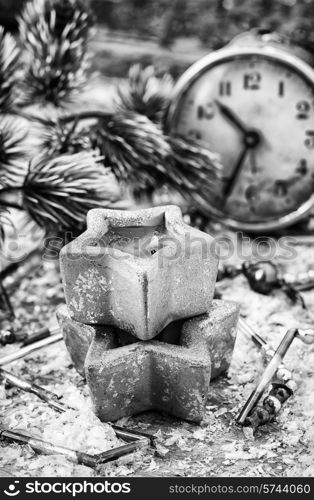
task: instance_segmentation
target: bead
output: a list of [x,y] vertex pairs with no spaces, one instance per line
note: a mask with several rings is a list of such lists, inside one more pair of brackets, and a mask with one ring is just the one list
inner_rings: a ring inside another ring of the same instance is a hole
[[275,352],[267,343],[267,346],[263,346],[264,351],[267,357],[274,357],[272,356],[276,353]]
[[294,393],[296,391],[297,387],[297,385],[295,381],[291,379],[292,380],[287,381],[285,385],[286,385],[286,386],[290,391]]
[[273,413],[277,414],[280,410],[282,405],[281,404],[279,400],[275,397],[270,395],[271,396],[268,396],[264,399],[263,404],[265,406],[269,406],[271,411],[271,413]]
[[306,272],[301,272],[303,273],[299,273],[296,277],[296,280],[299,282],[305,283],[306,282],[309,280],[309,274]]
[[282,404],[291,396],[291,392],[285,387],[276,387],[275,389],[271,391],[271,395],[275,396],[280,402]]
[[278,279],[277,268],[272,262],[268,261],[262,261],[255,264],[249,263],[243,263],[243,273],[248,280],[250,285],[253,290],[259,293],[266,294],[270,293],[278,284]]
[[15,342],[16,338],[14,333],[13,331],[8,329],[9,330],[1,330],[0,333],[0,344],[4,345],[9,344]]
[[295,275],[290,273],[285,273],[283,276],[283,278],[286,283],[293,284],[295,283],[296,279]]
[[276,377],[280,380],[284,382],[286,382],[290,380],[292,376],[291,372],[288,369],[284,368],[279,368],[276,373]]
[[257,407],[256,411],[257,412],[253,412],[252,417],[253,415],[252,421],[254,417],[254,413],[256,413],[256,415],[258,419],[259,420],[258,425],[263,425],[269,422],[270,418],[270,416],[269,412],[265,409],[261,407]]

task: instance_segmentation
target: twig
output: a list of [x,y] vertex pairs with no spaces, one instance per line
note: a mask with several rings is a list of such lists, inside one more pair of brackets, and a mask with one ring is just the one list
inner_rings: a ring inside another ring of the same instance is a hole
[[62,397],[42,387],[24,380],[9,372],[0,368],[0,376],[9,384],[26,392],[31,393],[35,395],[45,402],[50,406],[58,411],[65,411],[71,408],[57,401]]
[[99,465],[107,462],[112,461],[139,449],[143,447],[146,447],[148,443],[146,438],[143,438],[135,442],[128,443],[119,447],[108,450],[95,456],[97,459],[97,465]]
[[0,297],[1,295],[6,308],[8,309],[10,316],[11,319],[13,319],[16,317],[15,314],[13,307],[5,289],[2,283],[1,278],[0,281]]
[[0,273],[0,281],[4,280],[9,276],[16,272],[18,274],[17,275],[10,284],[8,284],[7,288],[10,289],[15,286],[19,276],[18,275],[19,268],[27,262],[27,261],[36,256],[40,257],[40,248],[36,247],[28,253],[25,257],[21,258],[21,260],[14,262],[12,262],[5,267]]
[[92,110],[90,111],[83,111],[76,113],[69,114],[59,118],[60,121],[64,123],[68,123],[75,120],[78,121],[92,119],[110,119],[113,115],[113,113],[102,111]]
[[[0,375],[2,374],[3,378],[12,386],[16,387],[25,392],[31,393],[35,395],[54,409],[61,413],[70,410],[75,410],[73,408],[60,401],[61,397],[57,394],[43,387],[24,380],[0,368]],[[154,444],[154,436],[146,433],[133,430],[126,429],[120,426],[112,425],[112,427],[118,437],[126,441],[136,442],[145,438],[149,440],[152,445]]]
[[[62,123],[68,123],[74,121],[78,121],[94,119],[110,119],[114,114],[109,112],[104,111],[94,110],[86,110],[88,111],[83,111],[75,113],[71,113],[57,118]],[[15,109],[11,113],[15,115],[30,121],[38,122],[46,126],[51,125],[52,119],[43,118],[43,117]]]
[[28,355],[35,351],[54,343],[61,341],[63,337],[61,332],[51,336],[28,346],[22,347],[18,350],[17,350],[12,353],[0,358],[0,366],[3,366],[19,359]]
[[266,356],[266,359],[270,360],[273,355],[274,355],[275,351],[273,348],[266,340],[253,330],[253,328],[245,321],[241,318],[239,318],[238,325],[240,331],[244,333],[247,337],[251,338],[256,346],[264,351]]
[[106,462],[112,461],[148,445],[148,438],[143,438],[135,442],[128,443],[124,445],[93,455],[61,446],[56,445],[53,443],[18,432],[10,429],[0,428],[0,438],[4,438],[16,443],[29,445],[35,451],[43,454],[52,455],[63,455],[73,462],[84,465],[88,467],[94,468]]
[[53,455],[59,454],[65,456],[72,461],[76,463],[85,465],[93,468],[97,466],[99,462],[99,459],[97,455],[92,455],[64,447],[55,445],[55,444],[27,435],[21,433],[10,429],[0,428],[0,438],[4,438],[17,443],[22,444],[26,444],[28,445],[37,452],[44,454]]
[[[148,445],[149,444],[154,445],[154,437],[148,434],[126,429],[122,427],[112,425],[113,430],[118,438],[125,440],[127,444],[111,449],[99,454],[91,455],[55,445],[42,440],[38,440],[11,430],[0,430],[0,436],[7,438],[16,442],[29,444],[36,452],[51,454],[61,454],[74,461],[92,467],[114,460]],[[60,413],[74,409],[58,400],[61,398],[56,394],[50,391],[45,388],[26,381],[0,368],[0,375],[11,385],[27,392],[34,394],[51,407]]]
[[26,338],[22,343],[22,347],[27,346],[39,341],[40,340],[47,338],[59,332],[60,330],[59,326],[57,325],[53,325],[55,326],[48,327],[44,327],[34,332],[28,336]]

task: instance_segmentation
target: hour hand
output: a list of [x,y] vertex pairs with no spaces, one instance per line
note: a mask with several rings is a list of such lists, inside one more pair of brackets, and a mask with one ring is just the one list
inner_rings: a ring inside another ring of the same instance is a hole
[[215,99],[215,102],[221,113],[233,124],[244,134],[246,134],[248,130],[241,120],[234,112],[234,111],[217,99]]
[[228,198],[232,193],[241,171],[244,165],[247,156],[248,150],[247,146],[244,146],[240,154],[238,159],[231,176],[227,179],[227,183],[223,191],[224,199],[225,203],[226,202]]

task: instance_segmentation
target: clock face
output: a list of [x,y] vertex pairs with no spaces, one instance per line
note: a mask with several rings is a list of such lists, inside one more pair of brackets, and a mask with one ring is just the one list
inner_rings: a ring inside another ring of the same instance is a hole
[[234,56],[218,58],[187,81],[177,101],[171,117],[170,132],[195,139],[220,155],[223,166],[223,187],[217,198],[208,201],[217,215],[252,224],[259,222],[275,221],[297,211],[311,196],[314,190],[314,82],[310,67],[307,74],[297,65],[291,64],[289,57],[270,57],[261,50],[260,53],[241,53]]

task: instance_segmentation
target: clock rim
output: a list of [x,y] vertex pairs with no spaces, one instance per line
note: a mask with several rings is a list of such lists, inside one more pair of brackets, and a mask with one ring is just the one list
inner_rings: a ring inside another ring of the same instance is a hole
[[[165,132],[171,135],[171,130],[178,110],[178,106],[184,95],[196,80],[199,77],[209,69],[221,63],[237,59],[243,58],[243,56],[261,56],[267,59],[283,63],[294,71],[300,74],[312,85],[314,90],[314,69],[309,64],[293,54],[284,49],[272,46],[243,47],[235,46],[222,48],[205,56],[190,66],[179,79],[175,85],[170,99],[171,103],[167,111],[164,124]],[[280,216],[271,218],[266,221],[257,221],[247,222],[228,216],[222,211],[213,206],[209,202],[209,214],[215,219],[232,229],[241,230],[258,233],[262,231],[274,231],[291,225],[303,219],[310,211],[314,206],[314,193],[295,210]]]

